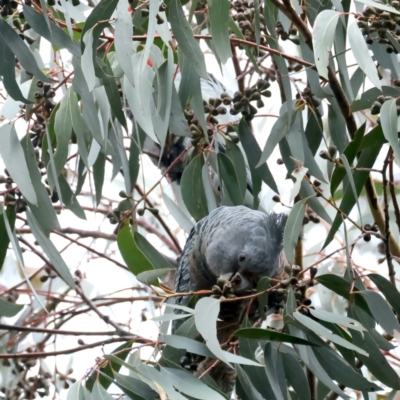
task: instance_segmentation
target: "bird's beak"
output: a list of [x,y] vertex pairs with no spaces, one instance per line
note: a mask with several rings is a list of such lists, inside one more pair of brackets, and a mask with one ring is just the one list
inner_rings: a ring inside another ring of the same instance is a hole
[[236,294],[253,288],[253,285],[251,281],[238,272],[231,278],[232,288],[234,293]]

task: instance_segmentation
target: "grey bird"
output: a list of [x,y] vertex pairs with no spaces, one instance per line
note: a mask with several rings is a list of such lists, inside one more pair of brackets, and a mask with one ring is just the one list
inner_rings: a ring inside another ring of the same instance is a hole
[[[283,254],[283,233],[287,218],[286,214],[266,213],[241,206],[234,207],[219,207],[197,223],[190,234],[178,263],[175,278],[175,292],[196,292],[202,290],[215,290],[221,287],[226,288],[226,281],[231,293],[238,297],[248,294],[257,287],[259,280],[263,277],[277,277],[282,273],[284,259]],[[227,340],[230,336],[240,325],[248,305],[248,301],[221,303],[221,308],[218,325],[218,338],[221,343]],[[220,368],[215,368],[211,371],[211,375],[224,393],[230,394],[234,387],[236,376],[228,366],[220,365]],[[255,301],[249,315],[250,321],[254,322],[259,317],[257,312],[258,308]],[[176,297],[175,304],[180,305],[188,305],[191,296]],[[172,334],[181,326],[181,320],[173,321]],[[176,308],[175,313],[182,312]]]

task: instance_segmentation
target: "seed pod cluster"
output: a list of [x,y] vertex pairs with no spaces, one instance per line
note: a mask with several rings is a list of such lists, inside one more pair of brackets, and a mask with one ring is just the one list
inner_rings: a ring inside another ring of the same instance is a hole
[[298,106],[304,105],[306,104],[313,108],[317,108],[320,104],[320,100],[316,98],[314,94],[309,87],[306,87],[301,93],[297,93],[296,96]]
[[[371,44],[376,41],[384,46],[387,53],[391,54],[392,53],[398,54],[397,45],[390,40],[389,33],[397,43],[400,43],[400,15],[389,12],[376,7],[368,6],[363,11],[362,16],[358,19],[357,23],[365,38],[367,44]],[[400,10],[400,2],[397,0],[388,0],[387,4],[397,10]]]
[[285,31],[285,30],[281,22],[279,20],[276,25],[275,31],[277,36],[279,36],[281,40],[285,41],[289,39],[291,35],[292,36],[296,36],[298,32],[294,25],[292,24],[288,31]]
[[18,2],[14,1],[6,0],[0,0],[0,13],[2,17],[6,17],[13,14],[16,10],[18,6]]
[[[388,96],[380,95],[372,105],[371,109],[371,113],[372,115],[376,115],[380,114],[380,111],[383,104],[385,102],[392,99],[394,97]],[[397,114],[399,117],[400,113],[400,103],[398,100],[396,103]],[[393,85],[394,83],[394,86],[400,87],[400,80],[394,80]],[[380,123],[380,117],[377,122]]]
[[[245,39],[253,42],[256,40],[255,35],[255,14],[254,3],[252,2],[238,0],[233,3],[236,13],[232,15],[234,19],[237,23]],[[262,13],[260,13],[260,31],[265,31],[265,26],[264,17]],[[262,46],[265,42],[265,37],[261,36],[260,39],[260,43]]]

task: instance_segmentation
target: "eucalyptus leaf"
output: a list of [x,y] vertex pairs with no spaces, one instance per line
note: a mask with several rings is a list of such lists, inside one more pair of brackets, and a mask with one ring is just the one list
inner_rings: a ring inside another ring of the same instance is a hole
[[315,56],[316,66],[319,74],[328,80],[328,70],[330,50],[334,40],[336,27],[338,23],[340,14],[336,11],[330,10],[324,10],[319,13],[314,23],[313,32],[313,40]]

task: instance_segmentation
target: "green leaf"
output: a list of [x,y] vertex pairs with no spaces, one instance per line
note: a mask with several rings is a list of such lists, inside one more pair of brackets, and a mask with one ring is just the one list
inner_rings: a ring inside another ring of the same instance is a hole
[[[88,390],[92,390],[98,376],[99,381],[103,388],[107,389],[111,385],[111,381],[114,377],[114,373],[118,372],[122,365],[110,360],[109,362],[99,367],[102,374],[99,375],[97,370],[93,370],[86,381],[85,385]],[[119,359],[126,360],[131,350],[132,345],[130,341],[119,346],[113,350],[110,354],[112,354]],[[105,378],[109,377],[110,379]]]
[[0,298],[0,317],[13,317],[16,315],[23,309],[24,305],[16,304],[6,301]]
[[226,190],[234,206],[243,204],[243,197],[236,173],[235,168],[232,162],[229,157],[222,153],[218,153],[217,157],[218,159],[219,171]]
[[296,311],[293,314],[294,318],[295,318],[306,327],[314,332],[319,334],[332,341],[337,344],[354,351],[365,356],[368,356],[368,353],[361,348],[356,346],[350,342],[339,336],[331,333],[328,329],[323,326],[310,318]]
[[284,233],[283,244],[285,255],[289,263],[293,264],[295,260],[295,248],[300,237],[301,232],[302,228],[306,205],[308,199],[303,199],[295,204],[292,209],[289,215],[285,228]]
[[134,85],[134,78],[132,70],[132,34],[133,28],[131,15],[127,11],[129,5],[128,0],[122,0],[118,2],[116,9],[117,18],[115,25],[115,30],[114,41],[116,57],[126,77],[128,78],[132,85]]
[[260,9],[260,5],[259,0],[254,0],[254,12],[255,10],[254,19],[254,31],[257,47],[257,51],[259,50],[261,35],[261,27],[260,29],[261,24]]
[[[152,318],[151,321],[157,322],[161,322],[172,321],[182,319],[189,317],[192,317],[192,314],[165,314],[160,316]],[[147,270],[145,273],[141,273],[144,274],[146,274]]]
[[135,82],[135,86],[132,85],[128,79],[123,79],[123,89],[134,117],[135,121],[154,142],[159,143],[160,141],[154,130],[152,119],[153,110],[152,109],[153,97],[152,90],[152,84],[154,76],[153,70],[147,67],[141,74],[139,68],[142,57],[142,53],[138,53],[133,56],[132,64],[133,62],[133,70]]
[[[326,346],[321,346],[317,348],[313,348],[313,351],[320,364],[332,379],[345,386],[357,390],[374,391],[382,389],[380,387],[364,378],[361,373],[358,372],[342,358],[338,354],[335,350]],[[311,333],[307,335],[310,340],[315,334]]]
[[[67,49],[70,53],[77,57],[81,56],[80,45],[75,41],[59,27],[57,25],[50,21],[47,22],[47,12],[43,15],[37,12],[33,7],[27,6],[23,3],[23,10],[24,16],[31,27],[31,28],[41,36],[48,40],[49,42],[58,47]],[[51,27],[51,32],[49,28],[49,27]]]
[[188,210],[195,220],[197,221],[208,215],[206,196],[203,184],[202,183],[202,168],[205,163],[201,154],[196,156],[184,170],[181,180],[181,188],[183,200]]
[[209,350],[224,363],[229,364],[229,362],[255,366],[261,366],[261,365],[249,359],[226,352],[222,350],[217,338],[217,320],[220,309],[220,301],[210,297],[201,298],[196,304],[195,309],[195,323],[197,329],[204,339]]
[[193,228],[194,224],[190,218],[190,216],[177,205],[171,198],[165,194],[167,193],[163,193],[163,200],[169,212],[172,216],[177,222],[178,224],[186,233],[190,233],[191,229]]
[[[239,125],[238,132],[239,137],[247,158],[251,172],[253,183],[253,188],[255,187],[254,182],[255,178],[260,178],[274,191],[278,193],[277,187],[273,177],[268,167],[265,163],[260,166],[257,166],[258,160],[260,160],[262,152],[254,136],[248,123],[243,119],[242,119]],[[258,196],[255,192],[253,196]]]
[[285,381],[285,378],[279,376],[279,372],[283,372],[278,367],[278,359],[280,355],[276,347],[271,343],[267,342],[264,349],[264,357],[266,374],[276,399],[277,400],[283,400],[287,398],[286,393],[283,389],[280,384],[280,380]]
[[325,275],[320,275],[315,278],[319,283],[348,300],[350,296],[351,287],[351,283],[339,276],[334,274],[323,274]]
[[2,60],[0,64],[0,75],[4,77],[2,80],[4,87],[9,95],[16,101],[20,101],[27,104],[33,103],[24,97],[18,84],[17,83],[15,73],[15,58],[13,52],[11,51],[2,35],[0,33],[0,59]]
[[400,12],[393,7],[386,4],[377,2],[373,0],[356,0],[359,2],[370,6],[375,7],[381,10],[387,11],[394,14],[400,15]]
[[0,214],[3,214],[4,222],[10,242],[11,242],[14,253],[20,269],[22,273],[27,284],[31,290],[41,307],[47,312],[47,310],[41,299],[38,295],[29,278],[26,272],[25,267],[22,251],[15,233],[14,230],[12,230],[9,222],[6,213],[4,213],[4,208],[0,202]]
[[206,385],[201,381],[194,376],[189,372],[183,370],[170,368],[160,368],[161,372],[171,381],[173,386],[179,391],[197,399],[208,400],[225,400],[225,397],[224,397]]
[[[82,381],[78,380],[73,384],[69,388],[67,396],[67,400],[83,400],[88,399],[91,394],[83,385]],[[87,397],[85,396],[85,392],[89,396]]]
[[209,16],[211,28],[212,40],[216,53],[222,64],[225,64],[232,55],[229,34],[230,0],[219,0],[213,2],[209,4]]
[[324,10],[319,13],[315,21],[312,34],[313,38],[313,43],[316,65],[319,75],[327,79],[328,79],[328,71],[330,50],[332,46],[335,36],[335,32],[337,24],[338,23],[340,14],[336,11],[330,10]]
[[108,393],[101,385],[99,381],[96,381],[93,388],[92,393],[92,398],[94,398],[104,400],[112,400],[115,398],[109,394]]
[[243,328],[245,329],[240,329],[235,332],[233,336],[241,337],[245,337],[250,339],[265,340],[277,342],[289,343],[300,344],[304,345],[315,346],[315,344],[303,339],[300,339],[294,336],[272,330],[267,329],[255,328]]
[[346,121],[343,115],[339,105],[336,99],[332,98],[333,99],[329,99],[330,103],[328,107],[328,119],[329,131],[333,142],[337,147],[340,153],[342,153],[349,142],[348,137],[346,130]]
[[157,284],[157,278],[163,279],[164,278],[175,271],[175,268],[161,268],[163,269],[158,269],[150,270],[139,273],[136,277],[138,281],[146,285],[151,286],[149,285],[154,285],[155,281]]
[[[369,147],[362,152],[356,167],[362,169],[367,169],[372,168],[381,148],[381,144],[377,146]],[[345,188],[345,192],[342,200],[340,204],[340,209],[345,215],[349,215],[355,203],[354,195],[349,185]],[[353,174],[353,178],[356,188],[358,198],[369,176],[369,171],[361,170],[356,170]],[[331,242],[340,226],[342,223],[343,213],[338,212],[333,223],[323,247],[324,248]]]
[[[369,357],[359,354],[357,356],[375,377],[384,384],[394,389],[400,390],[400,380],[398,375],[392,368],[379,348],[378,348],[369,332],[365,332],[361,333],[357,331],[350,330],[352,337],[353,343],[358,346],[368,349]],[[354,319],[360,320],[360,312],[363,313],[358,307],[351,305],[349,309],[349,316]]]
[[[334,383],[318,360],[314,353],[313,348],[309,346],[294,345],[301,359],[304,363],[323,384],[336,393],[342,398],[348,400],[351,398],[348,396]],[[306,336],[303,331],[292,325],[290,325],[290,333],[305,340]]]
[[59,275],[71,288],[75,287],[74,279],[67,265],[63,259],[59,252],[52,242],[45,236],[35,218],[28,208],[26,212],[28,222],[34,236],[37,241],[45,253],[49,258],[50,261]]
[[192,64],[199,76],[207,80],[208,76],[205,63],[204,55],[197,41],[194,39],[192,30],[185,16],[181,5],[178,0],[171,0],[169,8],[169,20],[174,35],[182,51]]
[[[249,374],[245,372],[243,368],[239,364],[236,369],[238,376],[236,383],[236,391],[240,398],[244,400],[258,400],[265,399],[260,394],[255,388],[250,379]],[[266,379],[266,376],[263,377]],[[271,391],[273,396],[272,389]],[[265,376],[265,371],[264,374]]]
[[117,241],[119,249],[124,260],[128,267],[135,276],[144,271],[154,270],[153,266],[149,260],[138,247],[129,225],[129,221],[126,219],[122,222],[122,227],[118,230]]
[[400,332],[400,326],[392,310],[386,301],[382,297],[381,295],[375,292],[371,291],[361,291],[356,293],[364,297],[372,314],[377,323],[382,326],[383,329],[393,336],[395,331]]
[[[349,164],[352,164],[354,160],[364,136],[366,124],[364,123],[357,131],[353,140],[348,144],[343,153],[346,157]],[[336,167],[333,172],[331,179],[331,186],[330,188],[332,196],[336,191],[336,190],[346,175],[346,171],[344,168]]]
[[[7,232],[4,219],[3,212],[5,211],[1,210],[4,211],[0,213],[0,271],[2,269],[7,252],[8,246],[10,242]],[[9,207],[6,211],[11,230],[14,230],[16,216],[15,207]]]
[[70,109],[72,124],[73,131],[76,135],[78,147],[78,151],[80,155],[82,160],[85,164],[86,168],[89,168],[88,155],[88,146],[90,138],[89,131],[79,109],[78,100],[77,96],[75,92],[71,90],[70,103]]
[[38,205],[35,189],[32,183],[24,153],[13,124],[4,124],[0,129],[0,154],[9,173],[23,195],[29,202],[35,205]]
[[329,215],[322,204],[321,203],[315,196],[315,192],[311,185],[307,180],[303,179],[301,183],[301,186],[300,193],[303,198],[309,198],[308,200],[308,204],[311,208],[312,210],[316,212],[318,216],[319,216],[330,224],[332,224],[332,221]]
[[[99,144],[102,144],[104,140],[102,135],[97,110],[94,102],[93,95],[89,90],[81,68],[81,66],[77,58],[75,56],[72,62],[74,70],[73,87],[74,91],[80,95],[81,99],[81,103],[83,107],[82,115],[91,134]],[[93,12],[93,11],[88,18],[88,21]]]
[[357,321],[348,317],[341,315],[322,310],[316,310],[310,309],[310,313],[316,318],[319,319],[350,328],[354,330],[361,331],[367,330]]
[[101,21],[104,21],[110,19],[117,5],[118,0],[101,0],[91,12],[88,17],[86,21],[80,37],[84,37],[85,33],[90,29],[94,27]]
[[359,66],[364,72],[373,85],[379,89],[381,89],[381,85],[376,66],[373,61],[364,37],[359,28],[356,21],[349,26],[347,31],[348,35],[349,42],[355,59]]
[[175,270],[175,268],[156,248],[143,236],[139,232],[135,231],[134,236],[135,241],[138,247],[144,254],[149,260],[155,269],[170,269]]
[[385,278],[381,275],[377,274],[369,274],[368,276],[375,284],[378,288],[384,295],[389,303],[391,305],[398,315],[400,315],[400,295],[396,288],[392,285],[390,281]]
[[[273,394],[272,389],[267,378],[266,373],[264,368],[259,368],[251,366],[243,366],[244,371],[248,378],[252,382],[250,386],[255,388],[265,399],[273,399]],[[239,339],[239,343],[241,355],[252,360],[256,360],[255,355],[257,350],[259,346],[258,341],[246,338],[240,337]],[[241,326],[241,328],[245,329],[250,327],[250,323],[247,316],[246,316]]]
[[343,153],[340,157],[340,159],[341,159],[347,175],[347,177],[349,181],[350,187],[354,196],[354,199],[357,205],[358,210],[359,212],[360,220],[360,224],[363,225],[362,220],[362,215],[361,210],[359,205],[357,193],[351,169],[348,161],[345,155]]
[[102,190],[104,182],[106,157],[104,153],[100,152],[97,157],[96,161],[93,165],[93,173],[94,183],[96,195],[96,205],[99,205],[102,195]]
[[284,367],[285,375],[288,382],[293,388],[298,397],[299,400],[309,400],[311,397],[309,385],[303,369],[301,365],[295,357],[290,354],[281,351],[281,355]]
[[28,72],[35,76],[39,79],[45,82],[52,82],[49,78],[45,76],[38,66],[34,56],[21,38],[11,26],[5,20],[1,18],[0,21],[0,35],[11,51],[16,57],[23,68]]
[[145,47],[142,60],[141,61],[140,74],[147,65],[147,61],[150,54],[150,49],[154,42],[154,38],[156,30],[157,22],[156,17],[159,11],[159,0],[149,0],[149,6],[148,25],[146,35],[146,40]]
[[206,357],[213,358],[214,355],[208,348],[205,344],[195,340],[185,337],[178,335],[163,335],[161,339],[168,345],[174,348],[179,349],[183,349],[188,352]]
[[131,377],[133,376],[128,376],[117,373],[114,373],[115,382],[124,392],[124,393],[128,395],[130,399],[135,400],[139,400],[156,399],[157,395],[155,391],[150,388],[151,387],[141,380]]
[[400,151],[398,135],[398,126],[397,122],[398,120],[396,103],[397,99],[396,98],[389,100],[385,101],[381,108],[380,114],[381,118],[381,124],[384,135],[386,139],[390,144],[393,150],[395,158],[397,164],[400,165]]
[[[60,106],[55,115],[55,122],[54,127],[57,146],[53,156],[55,170],[54,172],[52,162],[48,168],[49,179],[49,185],[52,190],[56,186],[57,188],[57,179],[64,167],[68,156],[69,143],[72,133],[71,99],[74,95],[73,90],[69,89],[60,102]],[[58,193],[60,197],[62,193]]]
[[[257,167],[265,163],[269,158],[273,152],[276,146],[288,133],[290,131],[291,123],[288,112],[283,112],[279,117],[274,124],[268,137],[263,151],[259,161]],[[293,114],[292,123],[295,118]],[[296,114],[296,112],[293,113]]]
[[107,57],[104,60],[106,65],[102,68],[106,70],[105,71],[102,77],[103,84],[112,110],[115,116],[123,127],[124,127],[127,132],[127,124],[124,112],[123,112],[120,101],[121,99],[118,89],[116,80],[113,76],[113,72]]
[[382,94],[382,93],[378,88],[374,87],[367,90],[361,94],[360,98],[355,100],[351,105],[351,108],[352,112],[360,111],[369,108],[371,108],[373,104],[376,100],[378,96]]
[[58,179],[61,191],[62,198],[64,203],[66,207],[70,210],[79,218],[86,220],[86,216],[84,210],[80,205],[76,197],[64,176],[60,175]]
[[84,76],[87,83],[89,92],[91,92],[94,90],[96,81],[94,61],[93,60],[93,29],[89,29],[82,37],[82,41],[86,44],[82,56],[81,61],[82,71]]
[[225,154],[229,157],[232,162],[234,166],[237,178],[240,188],[243,198],[246,192],[247,186],[247,172],[248,172],[242,151],[237,144],[231,141],[226,141],[226,152]]

